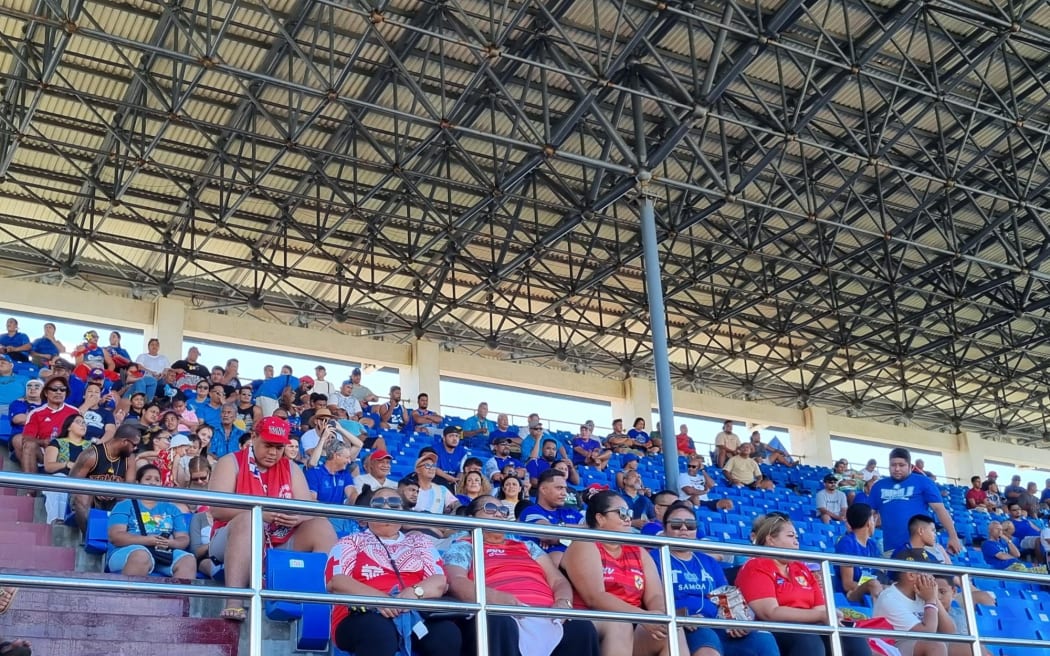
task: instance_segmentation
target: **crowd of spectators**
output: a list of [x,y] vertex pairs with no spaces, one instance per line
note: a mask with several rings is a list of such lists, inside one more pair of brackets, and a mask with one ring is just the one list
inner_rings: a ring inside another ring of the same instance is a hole
[[[69,362],[51,324],[37,341],[22,340],[12,318],[0,354],[0,389],[13,431],[11,455],[25,472],[363,506],[615,531],[655,533],[698,540],[698,513],[733,511],[732,490],[774,493],[778,485],[762,472],[800,464],[776,439],[765,442],[757,429],[741,441],[731,420],[714,437],[710,468],[684,424],[673,441],[686,462],[675,490],[649,490],[640,465],[660,461],[665,439],[639,416],[625,432],[622,419],[612,420],[612,433],[596,437],[594,421],[583,422],[575,436],[549,430],[536,413],[518,430],[504,413],[491,420],[486,402],[460,425],[450,425],[421,391],[408,409],[397,386],[381,398],[364,384],[356,367],[340,385],[329,381],[324,365],[298,378],[289,366],[265,367],[261,379],[242,382],[237,359],[207,368],[197,348],[171,363],[153,338],[146,352],[132,360],[115,331],[101,347],[97,331],[89,331]],[[710,595],[727,583],[723,560],[698,551],[674,550],[671,572],[662,572],[647,550],[616,543],[521,537],[494,531],[486,534],[485,569],[490,603],[716,617],[720,611]],[[467,536],[431,527],[268,512],[263,515],[266,546],[329,554],[328,590],[377,597],[473,599],[473,551]],[[91,508],[109,511],[109,571],[190,578],[222,571],[227,587],[246,587],[252,563],[250,514],[245,510],[46,492],[47,520],[57,524],[73,518],[83,531]],[[812,521],[849,527],[834,549],[842,554],[946,561],[963,548],[934,480],[905,449],[893,449],[884,477],[873,459],[858,471],[839,460],[813,496]],[[831,654],[827,639],[808,633],[687,628],[669,636],[665,624],[540,620],[491,617],[491,652],[498,654],[598,654],[665,653],[673,640],[689,655]],[[421,616],[377,603],[376,607],[337,608],[332,622],[337,645],[360,655],[390,656],[409,640],[421,654],[458,654],[472,633],[458,617]],[[1046,572],[1040,513],[1050,502],[1050,479],[1042,494],[1016,479],[999,494],[994,471],[965,495],[968,507],[981,512],[1009,511],[1009,519],[991,522],[981,550],[993,567]],[[736,573],[735,584],[756,618],[786,624],[823,624],[827,619],[823,586],[802,560],[751,558]],[[923,601],[933,632],[956,625],[931,621],[953,609],[936,595],[932,577],[908,575],[892,582],[885,572],[843,565],[837,578],[848,600],[880,602],[886,592]],[[798,535],[788,515],[771,511],[755,520],[750,538],[758,545],[798,550]],[[394,477],[392,433],[417,448],[410,454],[411,472]],[[247,618],[241,600],[229,599],[221,617],[236,622]],[[863,639],[843,638],[843,652],[849,656],[871,653]],[[581,485],[581,470],[605,474],[610,484]],[[673,588],[676,608],[664,608],[663,585]],[[941,525],[946,545],[938,544],[934,518]],[[940,653],[921,642],[915,653]]]

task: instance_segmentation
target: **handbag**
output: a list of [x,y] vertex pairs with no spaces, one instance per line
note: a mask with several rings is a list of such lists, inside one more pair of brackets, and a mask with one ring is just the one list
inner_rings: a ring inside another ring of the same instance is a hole
[[[155,547],[146,547],[153,558],[156,567],[170,567],[174,561],[174,554],[172,550],[168,549],[158,549]],[[142,511],[137,499],[132,499],[133,507],[138,524],[141,536],[147,536],[142,516]]]

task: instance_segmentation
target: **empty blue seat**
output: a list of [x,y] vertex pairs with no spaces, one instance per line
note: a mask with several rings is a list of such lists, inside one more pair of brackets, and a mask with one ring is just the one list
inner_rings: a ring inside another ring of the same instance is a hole
[[90,509],[86,529],[84,549],[89,553],[98,554],[105,554],[109,548],[108,529],[108,522],[109,512],[99,509]]
[[[266,553],[266,580],[268,589],[293,592],[326,593],[325,570],[328,558],[327,554],[298,552],[272,549]],[[327,604],[290,602],[286,601],[267,601],[265,611],[268,618],[275,621],[297,621],[297,649],[301,651],[327,651],[329,642],[331,606]]]

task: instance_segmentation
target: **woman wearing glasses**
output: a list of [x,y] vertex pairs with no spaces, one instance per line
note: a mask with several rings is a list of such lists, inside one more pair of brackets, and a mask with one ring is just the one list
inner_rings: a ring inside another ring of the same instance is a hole
[[[493,604],[555,608],[572,608],[572,587],[550,558],[537,544],[510,539],[501,531],[485,531],[484,536],[484,566],[487,602]],[[598,656],[598,635],[592,623],[585,620],[562,621],[545,618],[520,618],[503,615],[488,615],[489,640],[487,653],[493,656],[517,656],[522,653],[562,656]],[[472,539],[467,537],[453,543],[443,556],[451,594],[461,601],[476,602]],[[511,518],[510,507],[489,494],[473,499],[466,508],[466,516],[484,519],[507,520]],[[519,651],[519,643],[524,637],[533,649]],[[518,629],[523,624],[527,626],[524,632]],[[468,648],[468,654],[478,650]]]
[[[71,415],[64,421],[58,438],[51,440],[44,453],[44,469],[49,474],[57,476],[68,476],[80,454],[90,443],[86,438],[88,427],[83,417],[79,415]],[[57,525],[64,523],[68,508],[69,496],[67,492],[44,490],[46,516],[48,524]]]
[[51,440],[57,438],[66,419],[71,416],[79,415],[77,408],[66,403],[70,385],[66,376],[56,375],[47,380],[44,386],[43,397],[44,405],[28,413],[22,434],[23,439],[21,458],[23,473],[36,473],[45,448]]
[[[716,589],[728,584],[722,568],[716,560],[706,554],[690,550],[672,549],[671,554],[672,583],[677,615],[713,618],[718,617],[718,606],[707,596]],[[685,627],[685,635],[691,656],[776,656],[780,653],[776,642],[770,632],[741,629],[724,630],[704,627]],[[683,501],[674,501],[665,511],[662,518],[664,536],[694,541],[697,537],[697,522],[694,509],[690,503]]]
[[[653,559],[640,546],[603,542],[589,542],[574,540],[565,552],[561,564],[577,594],[574,604],[576,608],[661,615],[665,613],[661,579]],[[669,653],[668,626],[661,623],[640,624],[636,627],[630,622],[596,621],[602,656],[663,655]],[[593,495],[587,503],[586,524],[593,529],[630,533],[632,514],[623,498],[614,491],[606,490]],[[683,631],[672,637],[679,641],[679,653],[688,653]]]
[[[420,639],[412,629],[415,622],[396,618],[411,611],[382,606],[381,598],[393,597],[408,599],[432,599],[441,597],[447,589],[445,574],[439,563],[440,558],[431,540],[418,532],[403,533],[398,521],[367,521],[367,530],[344,537],[331,550],[327,569],[328,591],[332,593],[377,597],[376,604],[363,607],[334,606],[332,616],[336,644],[340,649],[362,656],[395,656],[405,642],[411,641],[412,651],[425,656],[459,656],[462,640],[460,630],[452,621],[445,619],[425,620],[426,634]],[[380,509],[402,510],[402,501],[396,490],[382,488],[371,494],[365,493],[358,498],[357,505]]]
[[[800,561],[776,558],[754,557],[744,564],[736,578],[735,583],[755,613],[757,619],[763,621],[804,624],[826,624],[828,620],[823,591],[816,578],[806,564]],[[790,518],[782,513],[771,513],[757,519],[753,525],[752,540],[755,545],[794,550],[799,550],[798,537]],[[829,636],[806,633],[773,632],[782,656],[824,656],[832,653]],[[866,640],[860,637],[841,636],[842,653],[846,656],[870,656],[871,650]]]

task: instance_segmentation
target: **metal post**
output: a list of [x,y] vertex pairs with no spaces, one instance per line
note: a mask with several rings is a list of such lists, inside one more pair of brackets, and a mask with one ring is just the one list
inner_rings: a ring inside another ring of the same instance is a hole
[[[967,625],[967,632],[971,635],[978,636],[977,626],[975,612],[975,607],[972,590],[972,579],[970,573],[964,572],[960,575],[960,582],[963,599],[963,610]],[[971,643],[971,647],[973,656],[982,656],[982,645],[979,638]]]
[[648,194],[651,172],[643,171],[638,174],[641,213],[640,224],[644,256],[644,263],[654,362],[666,482],[667,489],[677,490],[679,469],[673,408],[673,401],[668,350],[666,321],[653,199]]
[[249,656],[262,656],[262,631],[263,617],[262,606],[263,602],[260,593],[263,587],[263,522],[262,518],[263,512],[261,506],[253,506],[250,511],[251,515],[250,527],[251,531],[251,565],[249,586],[252,591],[249,610]]
[[484,531],[479,527],[474,527],[472,531],[472,540],[474,567],[474,580],[476,596],[476,601],[480,607],[475,617],[477,646],[476,653],[481,654],[490,654],[488,647],[487,604],[484,552]]
[[835,603],[831,567],[831,563],[825,560],[821,560],[820,567],[821,581],[825,596],[828,619],[828,623],[833,629],[829,639],[831,646],[833,656],[843,656],[843,651],[841,643],[841,635],[838,630],[839,625]]
[[678,639],[678,626],[676,618],[676,610],[673,585],[671,583],[672,570],[671,555],[671,547],[662,544],[659,548],[660,567],[664,582],[663,587],[665,611],[671,618],[668,628],[669,656],[688,656],[680,654]]

